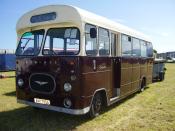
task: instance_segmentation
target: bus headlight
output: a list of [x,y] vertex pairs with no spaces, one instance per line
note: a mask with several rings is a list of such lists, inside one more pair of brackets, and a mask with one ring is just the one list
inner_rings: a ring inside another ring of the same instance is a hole
[[63,104],[64,102],[64,106],[67,108],[70,108],[72,105],[72,103],[70,99],[66,98],[65,97]]
[[24,83],[23,79],[19,78],[17,82],[18,86],[21,87],[25,84]]
[[68,92],[72,90],[72,87],[70,83],[65,83],[64,85],[64,89],[67,93]]

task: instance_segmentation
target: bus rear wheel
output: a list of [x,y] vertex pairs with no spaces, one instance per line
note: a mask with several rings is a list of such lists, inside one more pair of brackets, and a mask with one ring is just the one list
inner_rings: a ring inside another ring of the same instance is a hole
[[146,81],[143,77],[141,84],[140,91],[143,92],[145,88],[146,84]]
[[99,115],[100,112],[102,108],[102,98],[100,94],[101,93],[97,93],[97,95],[96,93],[93,99],[89,113],[89,117],[92,118],[93,118]]
[[164,80],[164,73],[159,73],[159,80],[162,81]]

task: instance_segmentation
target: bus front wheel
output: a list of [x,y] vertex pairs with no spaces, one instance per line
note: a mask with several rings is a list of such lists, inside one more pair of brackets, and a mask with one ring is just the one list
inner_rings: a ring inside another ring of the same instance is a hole
[[93,118],[99,115],[100,112],[102,108],[102,98],[100,94],[101,93],[97,93],[97,95],[96,93],[93,99],[89,113],[89,115],[92,119]]

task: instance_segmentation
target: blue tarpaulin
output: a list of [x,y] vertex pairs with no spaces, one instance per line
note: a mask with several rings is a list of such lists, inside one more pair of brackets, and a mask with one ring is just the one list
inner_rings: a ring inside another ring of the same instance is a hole
[[16,58],[15,54],[0,54],[0,71],[6,71],[15,70],[16,66]]

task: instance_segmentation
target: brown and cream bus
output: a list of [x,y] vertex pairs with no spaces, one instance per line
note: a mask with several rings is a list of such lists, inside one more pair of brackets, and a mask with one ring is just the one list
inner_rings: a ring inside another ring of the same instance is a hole
[[149,38],[141,33],[115,22],[109,20],[105,18],[72,6],[62,5],[50,5],[33,10],[23,15],[19,20],[17,24],[18,45],[16,52],[16,82],[17,102],[29,105],[38,108],[42,108],[55,111],[78,115],[89,113],[92,117],[98,115],[103,106],[108,106],[140,90],[143,90],[146,85],[152,83],[153,55],[153,51],[151,42]]

